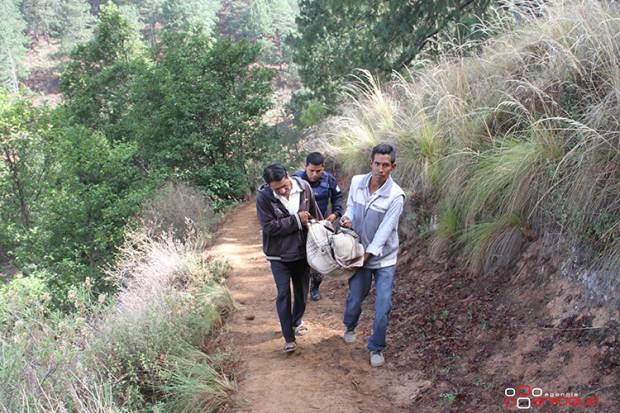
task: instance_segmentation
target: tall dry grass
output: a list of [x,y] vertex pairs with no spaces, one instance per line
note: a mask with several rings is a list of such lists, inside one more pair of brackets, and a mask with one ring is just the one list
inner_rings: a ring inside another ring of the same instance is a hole
[[[591,250],[589,266],[606,269],[598,272],[608,286],[619,284],[618,248],[620,236],[620,27],[620,11],[617,4],[591,0],[549,2],[540,9],[540,17],[498,13],[496,21],[482,25],[479,29],[498,34],[483,43],[463,49],[453,49],[435,62],[418,61],[407,75],[395,75],[391,82],[381,85],[368,73],[361,70],[359,80],[348,87],[349,103],[342,107],[342,115],[325,121],[315,139],[306,145],[338,157],[350,174],[368,172],[370,148],[380,142],[392,143],[397,148],[398,158],[394,177],[411,195],[431,206],[432,213],[424,217],[425,227],[433,229],[432,247],[435,252],[451,251],[463,253],[472,270],[492,270],[516,257],[525,234],[561,233],[558,240]],[[464,51],[478,48],[475,54],[466,55]]]
[[[178,239],[182,239],[189,233],[205,236],[211,233],[217,225],[219,217],[214,211],[206,194],[197,190],[182,182],[170,181],[162,187],[145,203],[142,213],[142,226],[146,229],[148,236],[156,238],[164,234],[170,234]],[[193,242],[198,241],[193,238]]]
[[[202,237],[191,224],[181,238],[172,231],[153,237],[151,228],[144,227],[128,234],[115,266],[108,271],[108,276],[117,282],[118,292],[110,296],[94,295],[89,282],[75,287],[69,294],[75,310],[68,314],[57,311],[48,305],[50,298],[43,283],[35,278],[17,278],[0,292],[0,412],[108,412],[156,410],[162,412],[201,412],[216,411],[227,399],[234,386],[224,372],[228,358],[222,354],[207,355],[204,351],[213,331],[222,323],[222,316],[233,309],[233,302],[222,282],[228,267],[225,263],[204,261]],[[183,210],[185,205],[180,198],[174,216],[191,215]],[[189,212],[199,209],[196,203],[188,203]],[[172,217],[163,217],[158,222],[172,221]]]

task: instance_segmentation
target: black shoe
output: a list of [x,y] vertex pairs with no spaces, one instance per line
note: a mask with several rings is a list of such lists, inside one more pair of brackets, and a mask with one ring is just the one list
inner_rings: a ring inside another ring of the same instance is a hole
[[317,301],[321,299],[321,297],[320,293],[318,289],[312,289],[310,292],[311,299],[314,301]]

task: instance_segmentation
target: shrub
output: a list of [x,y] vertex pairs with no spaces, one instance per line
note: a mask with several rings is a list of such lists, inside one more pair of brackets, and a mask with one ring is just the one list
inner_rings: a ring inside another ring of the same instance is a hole
[[218,219],[210,205],[210,200],[204,193],[181,182],[170,181],[160,188],[144,206],[142,214],[142,223],[150,237],[157,237],[170,232],[177,240],[187,239],[189,234],[206,234],[215,228]]

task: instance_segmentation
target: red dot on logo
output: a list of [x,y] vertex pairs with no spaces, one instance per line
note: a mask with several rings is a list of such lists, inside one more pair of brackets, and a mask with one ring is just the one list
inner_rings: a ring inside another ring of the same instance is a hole
[[504,400],[503,405],[504,403],[504,407],[509,408],[516,407],[517,405],[517,399],[513,397],[505,397]]
[[519,397],[526,397],[530,395],[531,393],[531,386],[527,385],[519,385],[517,386],[516,387],[516,395]]

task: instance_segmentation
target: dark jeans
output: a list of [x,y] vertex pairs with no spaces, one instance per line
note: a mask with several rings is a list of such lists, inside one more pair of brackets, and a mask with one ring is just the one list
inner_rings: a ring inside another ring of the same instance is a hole
[[348,330],[354,330],[357,325],[362,309],[362,303],[370,291],[374,275],[376,292],[375,303],[375,315],[373,325],[373,332],[368,342],[368,349],[371,351],[382,351],[386,345],[386,333],[388,325],[389,317],[392,306],[392,290],[395,272],[395,266],[375,269],[370,269],[363,267],[357,270],[355,274],[349,279],[349,291],[346,303],[344,315],[344,324]]
[[[309,267],[305,259],[292,262],[270,261],[273,274],[277,289],[276,307],[281,327],[282,334],[287,343],[295,341],[294,329],[301,324],[305,310],[307,301],[309,280]],[[291,304],[291,292],[290,287],[292,281],[294,302]]]
[[310,288],[311,290],[318,289],[323,279],[323,276],[319,273],[313,270],[311,270],[310,275]]

